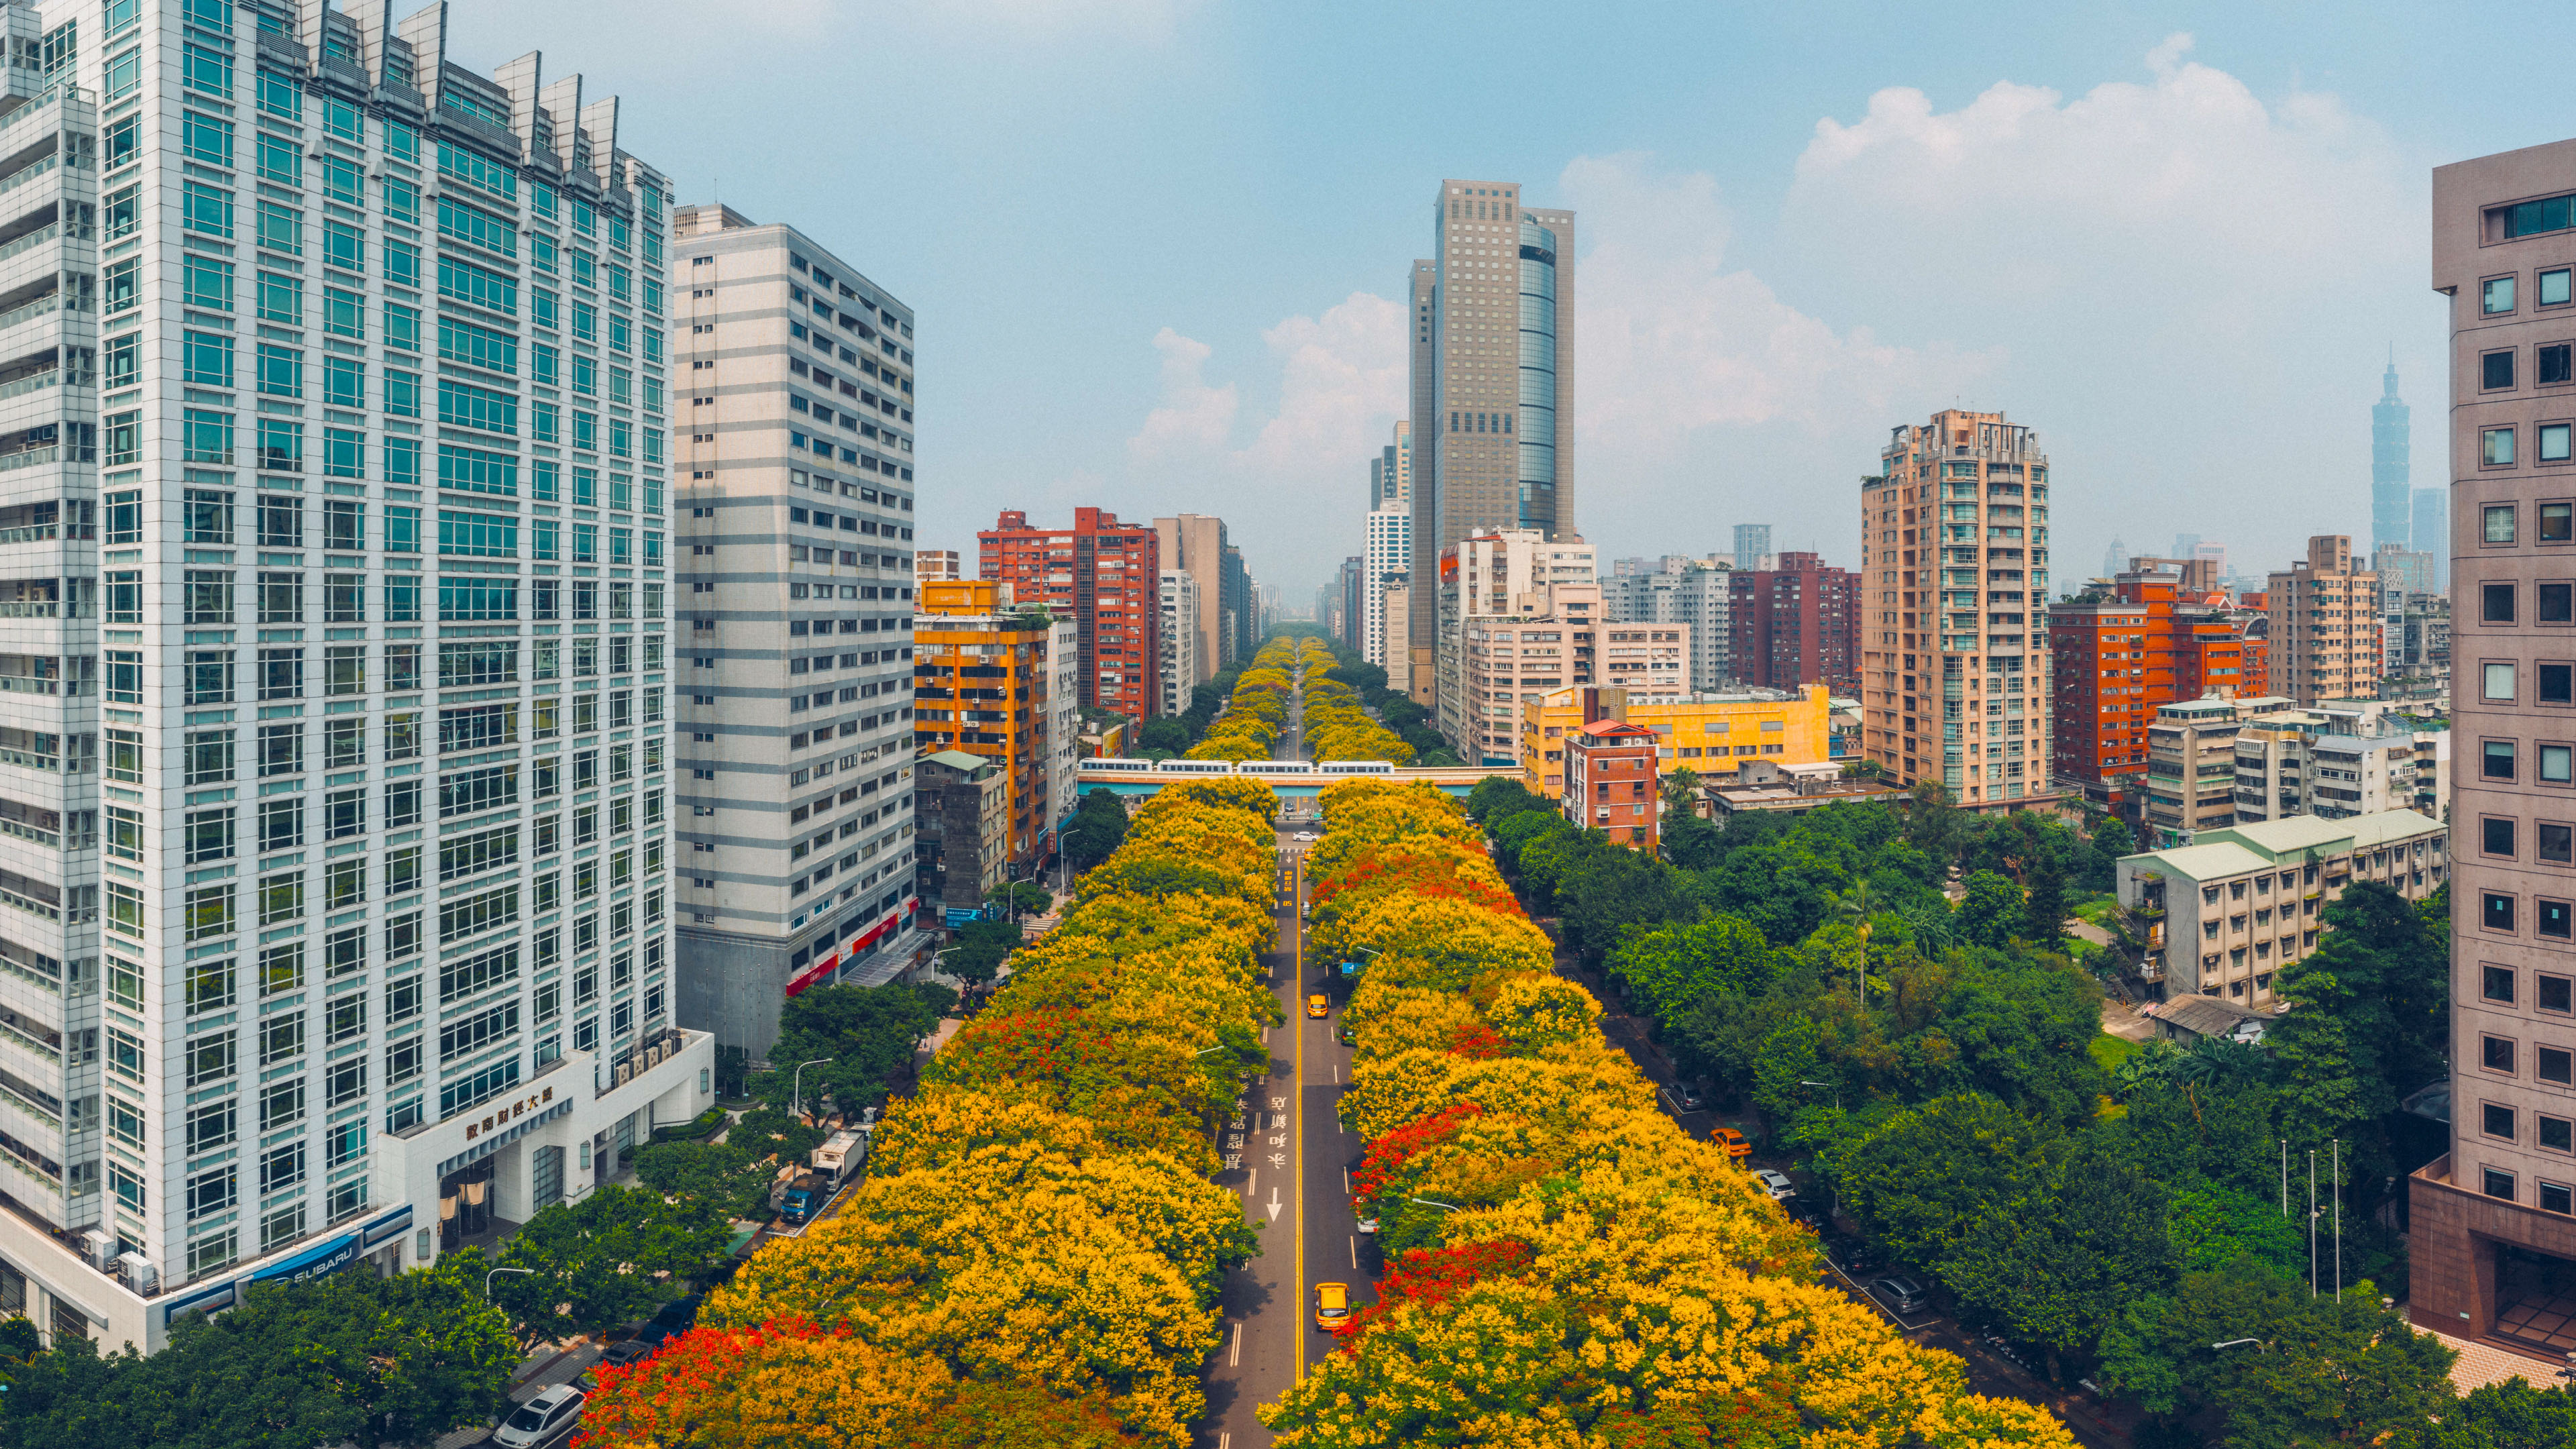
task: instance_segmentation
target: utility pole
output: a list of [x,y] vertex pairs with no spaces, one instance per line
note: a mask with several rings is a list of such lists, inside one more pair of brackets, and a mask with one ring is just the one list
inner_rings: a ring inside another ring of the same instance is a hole
[[2340,1246],[2340,1192],[2339,1139],[2331,1139],[2333,1154],[2333,1167],[2330,1179],[2333,1207],[2334,1288],[2336,1296],[2340,1298],[2342,1288]]
[[2287,1175],[2289,1162],[2287,1141],[2283,1139],[2280,1144],[2281,1150],[2280,1175],[2280,1210],[2284,1219],[2288,1219],[2288,1179]]
[[2312,1148],[2309,1153],[2308,1190],[2308,1212],[2311,1298],[2315,1298],[2318,1278],[2316,1255],[2316,1205],[2315,1154]]

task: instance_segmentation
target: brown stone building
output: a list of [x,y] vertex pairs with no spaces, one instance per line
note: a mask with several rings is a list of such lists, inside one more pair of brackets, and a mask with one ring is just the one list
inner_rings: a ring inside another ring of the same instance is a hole
[[2382,658],[2377,575],[2364,566],[2357,569],[2349,536],[2323,535],[2310,538],[2307,557],[2269,575],[2266,595],[2269,620],[2270,675],[2272,691],[2306,706],[2326,701],[2376,698]]
[[2451,306],[2454,734],[2462,758],[2453,785],[2454,870],[2449,1153],[2416,1172],[2410,1184],[2413,1319],[2421,1326],[2507,1345],[2554,1363],[2575,1347],[2566,1326],[2576,1315],[2576,940],[2570,940],[2576,885],[2570,834],[2576,830],[2576,702],[2569,685],[2576,638],[2568,601],[2576,566],[2576,462],[2569,445],[2576,394],[2569,339],[2576,327],[2576,141],[2572,140],[2456,163],[2433,173],[2433,284]]
[[1776,570],[1738,570],[1728,575],[1731,677],[1738,683],[1789,690],[1815,682],[1846,693],[1857,688],[1860,639],[1860,576],[1846,569],[1825,567],[1815,552],[1781,552]]

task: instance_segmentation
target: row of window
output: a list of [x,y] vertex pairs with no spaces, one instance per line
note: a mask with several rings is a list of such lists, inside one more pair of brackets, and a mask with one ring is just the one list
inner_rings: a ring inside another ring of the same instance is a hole
[[[2517,892],[2485,891],[2481,896],[2479,925],[2482,930],[2503,935],[2519,934],[2522,917],[2522,898]],[[2565,900],[2534,897],[2531,922],[2534,933],[2543,939],[2576,940],[2576,932],[2571,932],[2571,922],[2576,922],[2576,906]]]

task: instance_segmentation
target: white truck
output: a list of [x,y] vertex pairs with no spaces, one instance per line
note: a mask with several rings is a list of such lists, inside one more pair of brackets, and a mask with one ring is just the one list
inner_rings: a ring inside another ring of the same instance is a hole
[[809,1158],[810,1167],[825,1179],[827,1186],[836,1188],[864,1162],[868,1146],[868,1137],[856,1131],[842,1131],[836,1133],[812,1151]]

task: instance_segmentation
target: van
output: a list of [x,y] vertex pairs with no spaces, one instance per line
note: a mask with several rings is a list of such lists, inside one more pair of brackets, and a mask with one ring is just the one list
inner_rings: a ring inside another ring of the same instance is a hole
[[836,1187],[853,1173],[865,1159],[869,1138],[856,1131],[844,1130],[836,1133],[812,1151],[809,1158],[810,1165],[829,1186]]

